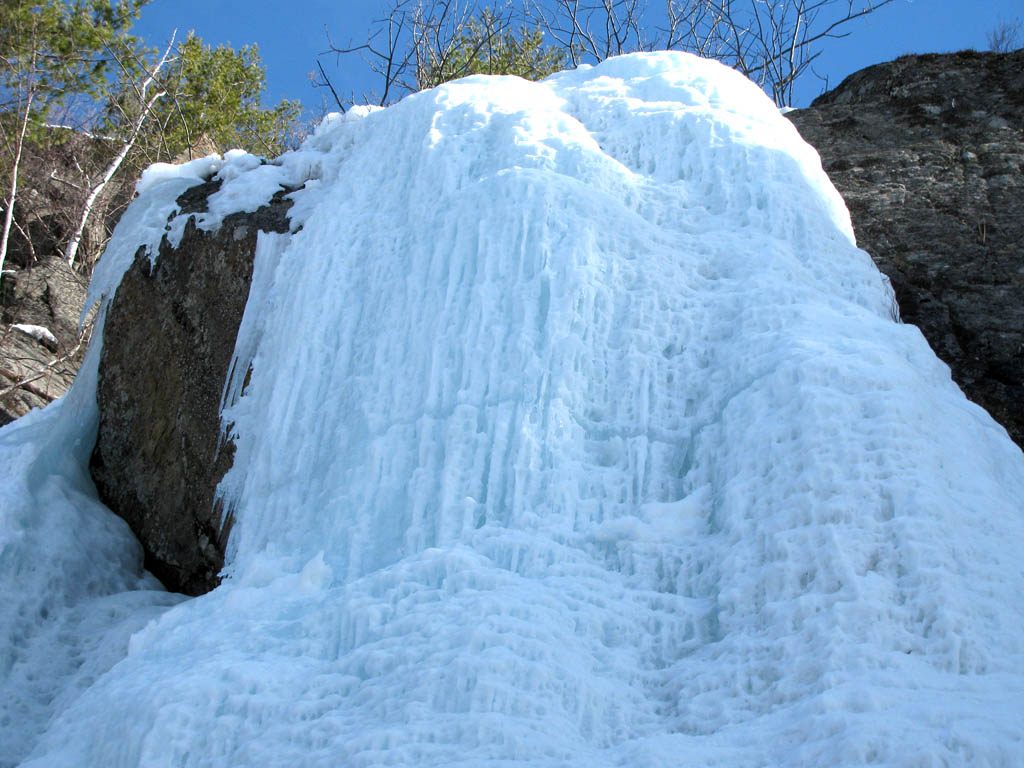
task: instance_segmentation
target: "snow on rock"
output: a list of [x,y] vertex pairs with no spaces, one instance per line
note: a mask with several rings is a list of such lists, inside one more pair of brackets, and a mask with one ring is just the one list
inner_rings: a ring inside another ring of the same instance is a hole
[[[185,766],[570,766],[1015,765],[1024,760],[1022,512],[1024,457],[986,413],[966,401],[915,329],[892,321],[890,293],[866,254],[856,249],[847,213],[811,149],[754,85],[720,65],[677,53],[627,56],[532,83],[513,78],[470,78],[410,97],[386,110],[326,122],[300,149],[267,166],[238,167],[225,182],[269,190],[281,178],[307,180],[292,209],[292,235],[269,235],[260,249],[235,355],[251,381],[227,381],[225,423],[233,424],[238,453],[221,489],[235,516],[225,583],[207,595],[174,605],[133,635],[120,661],[65,640],[96,673],[47,672],[64,697],[36,711],[12,762],[26,765]],[[4,561],[24,557],[28,527],[41,485],[79,494],[47,515],[89,515],[112,530],[87,542],[102,551],[128,546],[83,485],[81,462],[25,451],[35,438],[12,424],[0,443],[19,456],[4,491],[21,512],[3,511]],[[91,616],[92,632],[122,639],[127,615],[139,625],[153,615],[154,600],[131,613],[129,567],[106,559],[93,589],[121,611]],[[42,585],[28,592],[4,639],[28,665],[46,662],[17,637],[49,627],[32,606],[52,594]],[[88,419],[69,416],[67,402],[35,416],[87,441]],[[75,543],[64,537],[38,551],[62,563]],[[126,217],[144,244],[154,221],[131,210]],[[5,677],[0,692],[25,696],[22,678]],[[86,402],[94,385],[86,378],[68,398]],[[136,206],[168,220],[164,208],[142,196]]]
[[141,195],[156,186],[174,180],[184,180],[198,183],[209,177],[219,170],[224,163],[224,158],[217,154],[212,154],[204,157],[180,164],[166,163],[155,163],[145,170],[136,184],[136,193]]
[[58,346],[58,341],[55,335],[46,327],[32,324],[12,324],[10,328],[30,337],[41,343],[49,349],[56,350]]

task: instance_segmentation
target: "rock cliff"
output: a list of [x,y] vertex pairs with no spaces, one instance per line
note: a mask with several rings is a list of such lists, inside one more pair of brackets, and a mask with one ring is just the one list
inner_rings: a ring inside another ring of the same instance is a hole
[[79,318],[86,294],[86,281],[57,255],[31,262],[25,266],[4,270],[0,319],[0,426],[65,394],[71,385],[83,358],[91,327],[88,321],[80,333]]
[[945,55],[908,56],[858,72],[805,109],[788,114],[805,139],[819,151],[823,166],[848,205],[860,247],[868,251],[893,284],[904,321],[919,326],[938,356],[951,367],[954,379],[969,398],[986,408],[1007,430],[1018,445],[1024,446],[1024,161],[1024,50],[1009,54],[967,52]]
[[15,208],[15,225],[12,229],[0,280],[0,426],[66,394],[82,362],[92,327],[88,319],[79,333],[79,318],[86,295],[87,275],[134,191],[134,179],[115,176],[95,201],[92,214],[84,232],[75,269],[69,266],[61,255],[77,223],[91,180],[106,167],[107,146],[91,137],[59,126],[45,126],[46,135],[26,141],[19,170],[19,191]]

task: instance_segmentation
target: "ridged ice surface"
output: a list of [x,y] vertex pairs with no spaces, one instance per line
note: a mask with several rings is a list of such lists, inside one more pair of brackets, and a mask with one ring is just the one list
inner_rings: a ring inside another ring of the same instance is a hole
[[[220,170],[226,181],[203,226],[234,207],[252,208],[284,182],[308,182],[294,197],[293,234],[262,237],[223,414],[237,441],[235,464],[220,489],[235,515],[226,580],[214,593],[167,608],[88,682],[46,671],[67,700],[48,709],[13,761],[35,766],[797,766],[1012,766],[1024,763],[1024,457],[985,413],[965,400],[915,328],[894,321],[891,293],[867,255],[855,248],[847,212],[810,149],[753,84],[719,65],[680,54],[630,56],[536,82],[471,77],[355,119],[330,119],[302,148],[269,167],[235,155]],[[104,597],[132,616],[154,615],[156,598]],[[165,185],[188,182],[153,176],[138,205],[151,205]],[[124,645],[120,613],[106,631]]]

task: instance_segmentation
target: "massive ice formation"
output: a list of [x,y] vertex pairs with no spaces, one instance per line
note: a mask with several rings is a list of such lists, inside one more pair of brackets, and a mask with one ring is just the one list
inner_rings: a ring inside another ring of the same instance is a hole
[[[680,54],[625,56],[532,84],[513,78],[470,77],[357,119],[329,118],[300,150],[267,167],[233,155],[219,171],[225,183],[201,225],[265,200],[282,184],[306,183],[292,210],[292,234],[262,237],[235,355],[252,379],[226,381],[227,411],[239,451],[221,489],[236,514],[225,584],[201,598],[177,603],[131,574],[131,541],[90,496],[72,440],[89,443],[91,368],[65,402],[0,432],[5,464],[2,583],[6,594],[23,584],[16,610],[5,608],[1,735],[13,764],[135,766],[577,766],[1010,765],[1024,760],[1021,542],[1024,458],[1001,429],[959,393],[916,329],[893,321],[890,292],[867,256],[855,248],[847,213],[811,150],[752,83],[716,64]],[[116,236],[94,291],[109,291],[138,245],[158,239],[179,191],[198,180],[192,168],[155,171]]]

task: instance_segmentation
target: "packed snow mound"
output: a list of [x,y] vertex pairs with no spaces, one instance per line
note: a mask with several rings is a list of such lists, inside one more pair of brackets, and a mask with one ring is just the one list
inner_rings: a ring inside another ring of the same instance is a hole
[[[293,185],[292,234],[261,236],[250,297],[236,346],[238,378],[225,382],[225,424],[231,424],[238,452],[221,490],[236,519],[224,585],[193,601],[161,600],[131,562],[131,543],[89,495],[80,455],[59,452],[72,439],[88,443],[93,362],[66,402],[0,432],[0,452],[15,458],[2,519],[4,594],[29,570],[35,579],[5,623],[1,734],[13,734],[6,761],[33,766],[690,766],[1015,765],[1024,761],[1024,570],[1017,552],[1024,532],[1024,457],[986,413],[966,401],[916,329],[894,321],[889,287],[854,241],[847,212],[810,149],[755,85],[720,65],[678,53],[627,56],[532,83],[513,78],[472,77],[412,96],[386,110],[329,118],[301,149],[267,165],[236,155],[217,167],[225,182],[200,226],[214,227],[231,199],[244,206]],[[153,174],[113,240],[93,295],[108,294],[139,244],[153,245],[192,171]],[[44,533],[59,526],[90,526],[87,552],[67,533],[46,544]],[[77,663],[48,667],[53,656],[75,652]],[[101,567],[93,584],[71,577]]]

